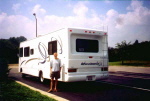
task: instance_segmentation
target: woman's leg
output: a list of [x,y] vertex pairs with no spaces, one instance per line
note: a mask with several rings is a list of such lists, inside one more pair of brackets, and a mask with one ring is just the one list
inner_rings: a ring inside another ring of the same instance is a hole
[[56,91],[57,93],[57,89],[58,79],[55,79],[55,82],[54,91]]
[[54,79],[51,79],[50,88],[48,92],[50,92],[54,89],[53,88]]

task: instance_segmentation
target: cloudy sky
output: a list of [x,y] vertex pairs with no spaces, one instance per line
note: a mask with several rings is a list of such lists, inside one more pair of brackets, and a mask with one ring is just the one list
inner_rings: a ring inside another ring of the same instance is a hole
[[137,0],[132,1],[128,0],[127,1],[123,1],[93,0],[95,1],[89,0],[35,0],[0,0],[0,39],[4,38],[5,39],[12,37],[15,37],[24,36],[28,39],[31,39],[35,37],[35,18],[32,13],[36,13],[38,21],[38,35],[41,35],[46,34],[52,31],[66,27],[77,27],[97,29],[102,30],[104,24],[104,30],[107,30],[107,25],[108,27],[108,38],[109,46],[111,47],[115,47],[116,43],[119,43],[124,40],[134,43],[136,39],[140,41],[138,42],[145,41],[150,41],[150,1],[135,1]]

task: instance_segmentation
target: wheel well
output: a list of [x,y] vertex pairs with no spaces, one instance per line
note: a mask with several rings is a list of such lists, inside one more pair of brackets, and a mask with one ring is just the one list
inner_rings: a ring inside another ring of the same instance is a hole
[[39,71],[39,78],[43,72],[41,71]]

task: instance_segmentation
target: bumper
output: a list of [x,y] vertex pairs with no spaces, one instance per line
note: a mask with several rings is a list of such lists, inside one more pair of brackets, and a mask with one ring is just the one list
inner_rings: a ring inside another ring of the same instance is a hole
[[85,75],[81,74],[83,75],[79,74],[81,75],[78,74],[74,75],[76,74],[71,74],[71,73],[67,75],[66,74],[65,82],[71,82],[84,81],[94,81],[104,79],[108,79],[109,75],[108,73],[100,73],[94,74],[96,73],[92,74],[94,73],[88,74],[83,74]]

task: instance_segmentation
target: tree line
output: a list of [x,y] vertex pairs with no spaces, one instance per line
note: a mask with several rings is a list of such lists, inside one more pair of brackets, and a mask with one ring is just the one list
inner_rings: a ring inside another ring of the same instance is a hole
[[11,37],[8,39],[0,39],[0,58],[3,59],[8,60],[6,61],[10,64],[14,63],[18,63],[18,56],[17,56],[19,52],[19,46],[20,42],[21,42],[28,40],[23,36],[19,36],[21,37]]
[[[108,49],[109,57],[109,61],[111,62],[118,61],[122,61],[122,63],[125,61],[137,60],[140,61],[150,61],[150,41],[139,42],[137,39],[132,45],[131,42],[122,41],[121,43],[117,43],[115,48],[109,47]],[[21,37],[11,37],[8,39],[0,39],[0,58],[2,58],[6,59],[9,64],[14,63],[18,63],[18,58],[17,54],[19,54],[19,46],[20,42],[26,41],[27,39],[23,36],[19,36]]]
[[115,48],[109,47],[108,50],[109,56],[109,60],[110,62],[117,61],[122,61],[122,65],[124,62],[124,61],[128,61],[126,60],[130,61],[134,60],[139,61],[150,61],[150,41],[139,42],[137,39],[132,45],[131,42],[122,41],[121,43],[117,43]]

